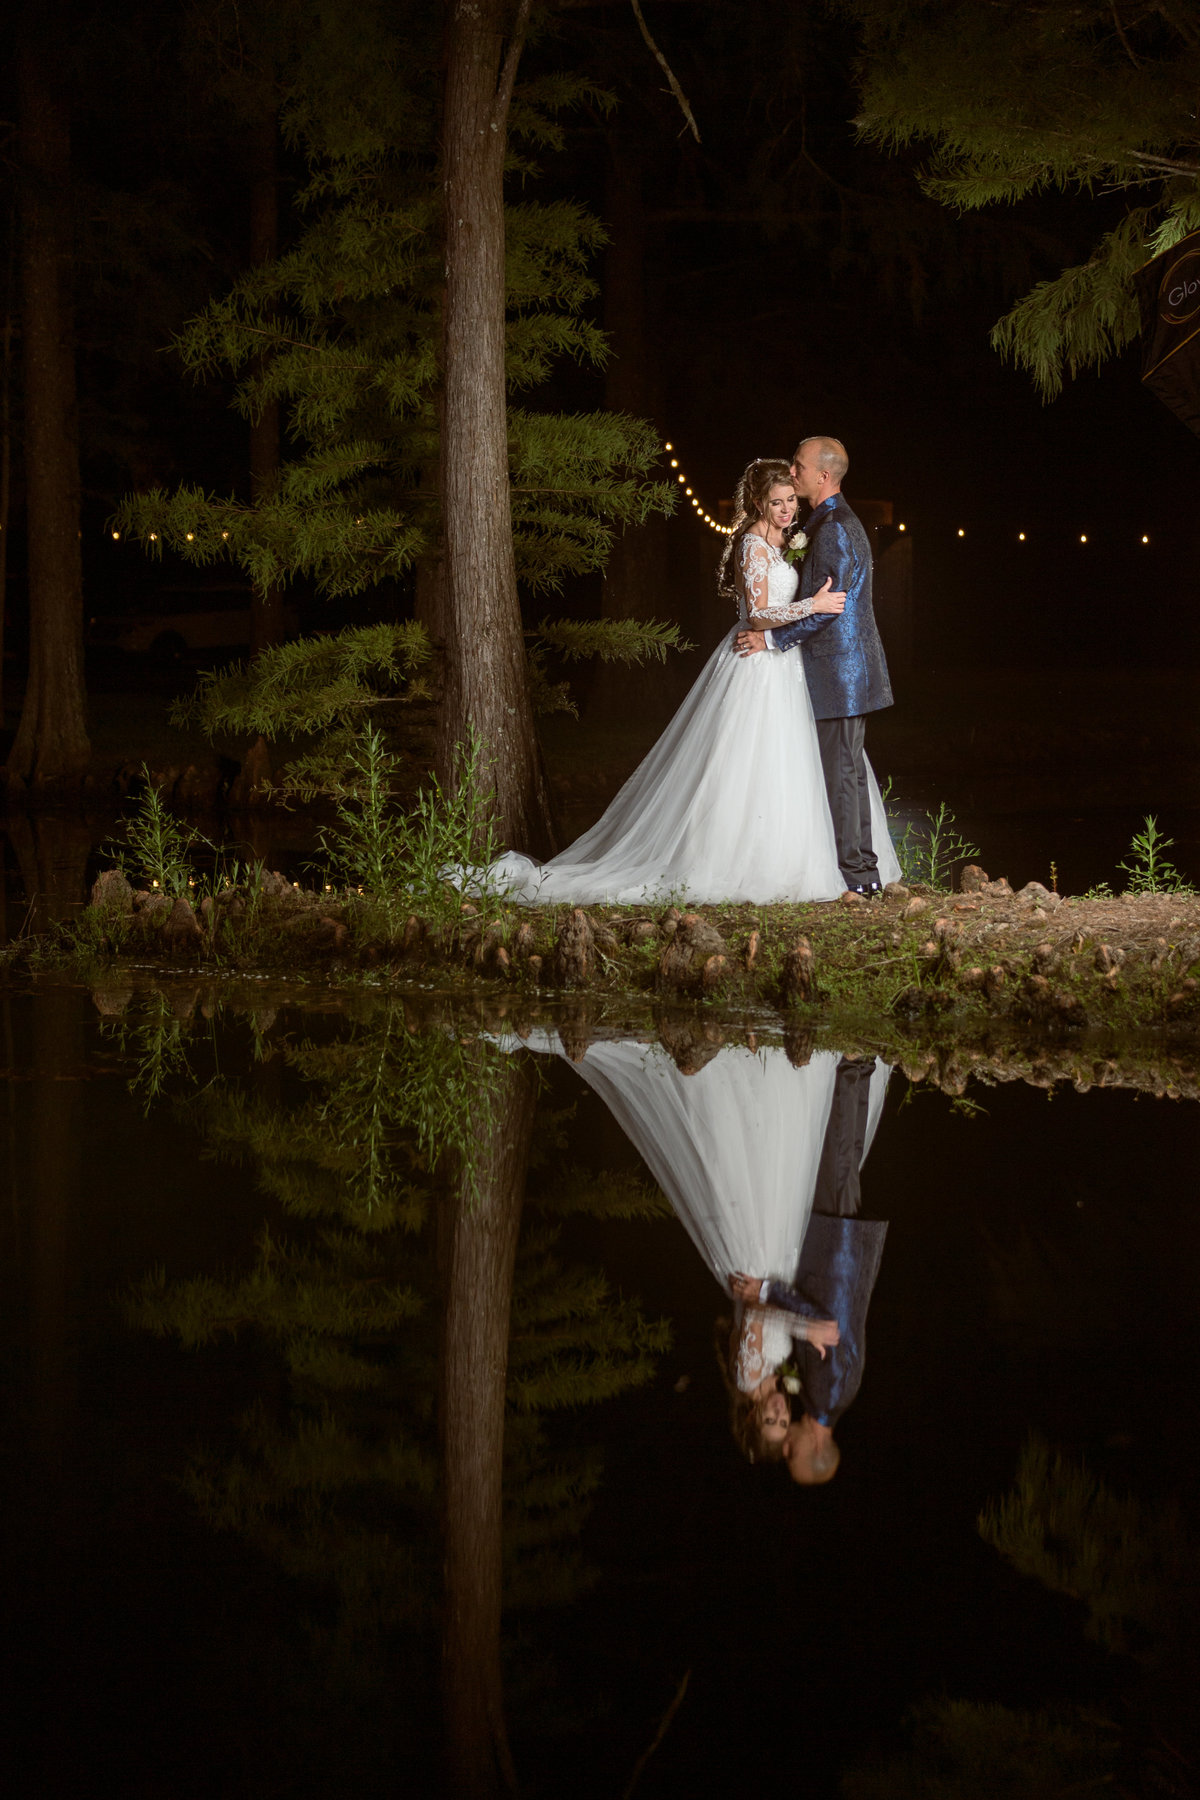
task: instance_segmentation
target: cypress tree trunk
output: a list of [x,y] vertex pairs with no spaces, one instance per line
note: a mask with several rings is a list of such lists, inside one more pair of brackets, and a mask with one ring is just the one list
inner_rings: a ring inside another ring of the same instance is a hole
[[500,1649],[502,1590],[502,1481],[507,1362],[512,1284],[536,1099],[535,1077],[523,1057],[513,1057],[502,1072],[504,1092],[493,1121],[478,1137],[475,1189],[457,1180],[442,1201],[444,1297],[439,1416],[443,1477],[444,1593],[442,1633],[442,1684],[447,1793],[469,1800],[486,1800],[517,1787],[505,1727]]
[[21,721],[6,769],[10,786],[41,788],[81,784],[89,763],[83,660],[79,456],[71,288],[70,167],[69,109],[46,43],[52,33],[27,19],[18,56],[19,126],[21,149],[21,252],[30,636],[29,670]]
[[443,128],[445,266],[444,349],[445,427],[442,450],[442,510],[446,544],[446,668],[438,751],[439,773],[450,780],[456,746],[472,724],[487,746],[497,828],[504,843],[540,856],[552,849],[549,800],[539,756],[529,692],[512,542],[507,447],[505,365],[503,168],[509,101],[528,17],[529,0],[451,0],[447,10],[447,74]]

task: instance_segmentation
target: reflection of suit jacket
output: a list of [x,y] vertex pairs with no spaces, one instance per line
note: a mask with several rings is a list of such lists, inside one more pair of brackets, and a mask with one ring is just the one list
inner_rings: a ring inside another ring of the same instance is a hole
[[797,643],[803,644],[805,674],[816,720],[858,716],[893,704],[885,657],[872,608],[872,559],[865,529],[840,492],[827,498],[810,516],[804,528],[811,541],[802,565],[801,598],[812,597],[830,575],[835,589],[848,594],[842,615],[817,615],[772,629],[772,641],[778,650],[787,650]]
[[819,1422],[832,1426],[857,1395],[865,1359],[865,1330],[868,1307],[878,1273],[888,1227],[887,1222],[813,1214],[805,1235],[795,1287],[772,1281],[766,1302],[807,1319],[836,1319],[840,1329],[839,1345],[827,1349],[824,1360],[809,1343],[797,1343],[797,1360],[804,1392],[805,1410]]

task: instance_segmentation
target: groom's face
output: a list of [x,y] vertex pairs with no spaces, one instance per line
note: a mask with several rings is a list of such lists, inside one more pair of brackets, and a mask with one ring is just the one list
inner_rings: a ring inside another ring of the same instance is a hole
[[796,493],[811,505],[821,497],[824,487],[824,471],[818,467],[812,445],[802,444],[797,451],[791,467]]

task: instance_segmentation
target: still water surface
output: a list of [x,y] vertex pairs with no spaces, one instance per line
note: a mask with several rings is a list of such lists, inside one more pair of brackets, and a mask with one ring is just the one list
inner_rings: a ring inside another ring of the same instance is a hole
[[[507,1764],[530,1795],[663,1796],[778,1786],[809,1795],[906,1793],[898,1774],[862,1775],[911,1743],[910,1708],[938,1695],[1026,1710],[1083,1705],[1120,1735],[1136,1793],[1171,1750],[1174,1793],[1192,1793],[1195,1763],[1163,1663],[1148,1656],[1153,1608],[1115,1654],[1085,1634],[1086,1607],[1021,1573],[979,1534],[980,1509],[1010,1490],[1031,1432],[1158,1516],[1171,1495],[1191,1508],[1197,1467],[1200,1120],[1193,1105],[1112,1092],[973,1087],[974,1112],[832,1045],[790,1060],[781,1044],[591,1038],[572,1027],[484,1031],[423,1001],[242,985],[228,1005],[118,980],[97,993],[49,980],[4,993],[3,1308],[7,1693],[33,1794],[373,1796],[500,1792]],[[771,1377],[782,1335],[799,1390],[790,1411],[829,1422],[842,1460],[828,1483],[800,1486],[738,1414],[737,1381],[757,1348]],[[796,1291],[842,1335],[824,1363],[787,1334],[788,1311],[739,1314],[727,1278],[739,1266]],[[1172,1639],[1174,1676],[1196,1669]]]

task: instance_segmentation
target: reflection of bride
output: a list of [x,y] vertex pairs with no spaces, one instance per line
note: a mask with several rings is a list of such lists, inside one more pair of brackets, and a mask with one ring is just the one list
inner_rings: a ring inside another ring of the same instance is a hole
[[[591,830],[542,867],[512,851],[487,870],[487,885],[527,904],[583,903],[642,904],[677,895],[690,903],[740,901],[763,903],[834,899],[846,888],[839,867],[803,659],[798,655],[738,656],[731,634],[718,646],[660,739]],[[727,558],[736,592],[739,622],[761,627],[840,608],[824,589],[811,599],[795,601],[799,573],[781,554],[782,530],[795,516],[796,500],[788,465],[760,458],[745,471],[735,501],[739,518]],[[874,775],[870,775],[871,827],[882,883],[900,877]]]
[[[836,1341],[837,1327],[735,1300],[730,1278],[739,1269],[789,1285],[794,1280],[809,1219],[840,1057],[820,1050],[801,1069],[793,1066],[780,1046],[757,1050],[726,1045],[699,1072],[685,1076],[662,1046],[627,1041],[594,1041],[573,1068],[604,1102],[665,1193],[716,1281],[735,1305],[727,1359],[735,1437],[751,1456],[780,1457],[791,1416],[777,1380],[778,1366],[790,1357],[794,1339],[805,1337],[818,1346]],[[880,1060],[872,1076],[864,1159],[880,1115],[889,1069]],[[526,1041],[530,1049],[563,1053],[556,1035],[538,1032]]]

